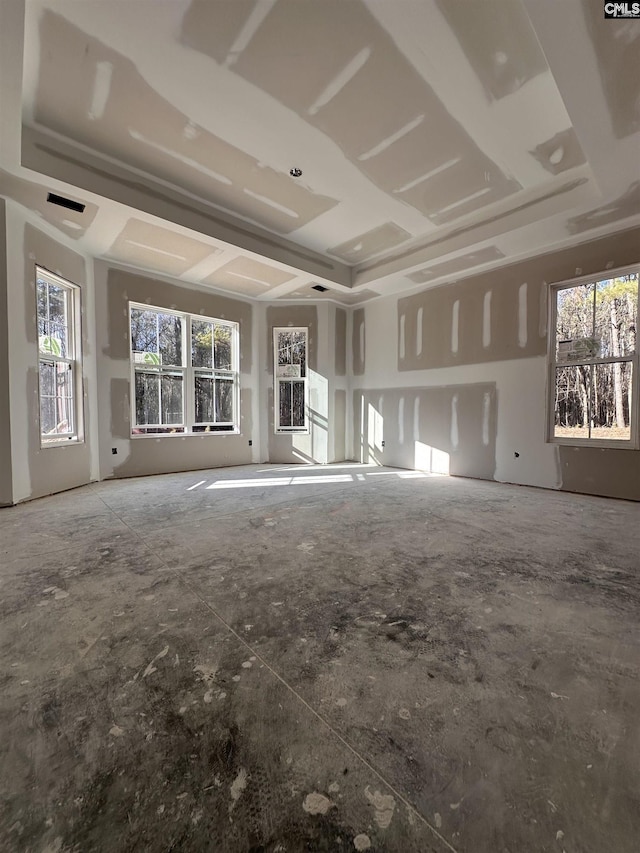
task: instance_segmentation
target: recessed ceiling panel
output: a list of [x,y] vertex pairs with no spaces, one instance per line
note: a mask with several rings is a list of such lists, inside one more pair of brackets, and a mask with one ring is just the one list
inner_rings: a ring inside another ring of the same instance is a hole
[[516,181],[508,179],[487,159],[474,152],[474,156],[461,159],[446,169],[432,176],[427,181],[422,181],[398,194],[401,198],[424,212],[434,224],[442,224],[454,221],[471,212],[478,210],[515,192],[520,186]]
[[640,179],[632,183],[622,195],[606,204],[571,218],[567,222],[567,229],[570,234],[576,234],[634,216],[640,215]]
[[196,239],[188,237],[171,230],[140,220],[131,218],[108,251],[109,256],[134,265],[157,270],[179,276],[210,255],[219,253],[220,249]]
[[413,235],[391,221],[327,250],[331,254],[350,264],[359,263],[399,245],[410,239]]
[[490,246],[443,262],[431,265],[408,275],[408,278],[418,284],[425,283],[440,276],[452,274],[487,263],[503,259],[506,255],[495,246]]
[[204,282],[208,284],[251,296],[261,296],[272,288],[292,280],[297,276],[290,273],[248,257],[239,257],[223,265],[206,278]]

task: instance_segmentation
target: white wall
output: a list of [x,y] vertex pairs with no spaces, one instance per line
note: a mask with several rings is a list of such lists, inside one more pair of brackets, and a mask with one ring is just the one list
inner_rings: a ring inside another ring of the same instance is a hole
[[[366,373],[361,377],[352,377],[352,387],[370,390],[403,388],[416,389],[487,383],[495,383],[497,396],[496,462],[494,478],[499,481],[557,489],[560,484],[559,461],[556,446],[545,443],[546,381],[546,358],[538,357],[458,366],[427,370],[399,371],[397,365],[398,344],[397,297],[377,300],[365,306],[366,354]],[[407,430],[406,441],[411,442],[418,438]],[[397,424],[389,424],[388,429],[394,431]],[[393,459],[385,459],[386,464],[394,464]]]

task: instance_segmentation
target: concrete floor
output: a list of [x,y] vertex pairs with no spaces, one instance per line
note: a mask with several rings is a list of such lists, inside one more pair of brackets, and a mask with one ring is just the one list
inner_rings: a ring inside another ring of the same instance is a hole
[[352,850],[489,853],[636,853],[640,836],[640,639],[638,626],[640,511],[638,504],[354,465],[313,467],[256,466],[102,483],[0,512],[0,649],[1,851],[88,853],[92,851],[293,851]]

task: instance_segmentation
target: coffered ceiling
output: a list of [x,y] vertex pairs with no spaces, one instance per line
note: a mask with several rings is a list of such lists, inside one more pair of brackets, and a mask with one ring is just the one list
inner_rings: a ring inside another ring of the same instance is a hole
[[[0,4],[2,124],[0,139],[0,193],[31,210],[89,254],[262,300],[330,298],[352,305],[385,294],[433,285],[638,224],[640,215],[640,20],[605,20],[600,0],[492,0],[119,0],[16,0]],[[87,205],[81,214],[46,203],[49,190]]]

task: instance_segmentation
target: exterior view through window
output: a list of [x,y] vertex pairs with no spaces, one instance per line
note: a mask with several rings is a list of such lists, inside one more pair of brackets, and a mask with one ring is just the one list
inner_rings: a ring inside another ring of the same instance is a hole
[[132,384],[134,390],[132,397],[132,435],[237,431],[238,426],[238,396],[239,392],[238,353],[239,339],[237,323],[140,305],[130,304]]
[[552,337],[550,343],[550,438],[561,443],[615,442],[628,447],[636,447],[638,442],[637,343],[638,313],[638,269],[613,272],[610,277],[582,279],[552,286]]
[[39,358],[39,398],[41,442],[44,447],[79,439],[79,403],[76,390],[80,385],[81,372],[79,319],[80,315],[80,288],[37,266],[36,275],[38,342]]
[[308,432],[307,350],[308,336],[307,328],[288,328],[274,328],[274,383],[275,431],[279,433]]

